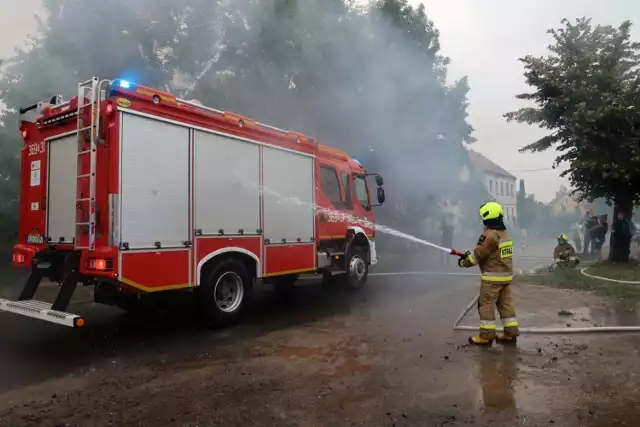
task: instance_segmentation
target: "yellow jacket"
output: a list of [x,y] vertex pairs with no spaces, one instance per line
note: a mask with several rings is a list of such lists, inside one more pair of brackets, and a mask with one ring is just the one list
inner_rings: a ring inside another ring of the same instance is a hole
[[496,230],[485,227],[485,228],[476,245],[472,254],[465,258],[462,262],[462,266],[467,267],[479,265],[482,275],[482,280],[486,282],[503,284],[511,282],[513,278],[513,263],[512,258],[514,253],[513,244],[506,230]]
[[576,261],[576,254],[575,250],[571,244],[567,243],[563,243],[557,245],[554,250],[554,258],[556,262],[563,261]]

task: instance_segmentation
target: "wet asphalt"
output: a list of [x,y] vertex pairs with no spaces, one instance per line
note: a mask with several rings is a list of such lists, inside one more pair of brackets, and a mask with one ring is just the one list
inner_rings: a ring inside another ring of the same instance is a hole
[[150,311],[143,316],[127,314],[116,308],[90,303],[91,295],[88,289],[80,289],[75,297],[81,301],[72,305],[69,310],[84,316],[87,323],[83,329],[72,329],[0,311],[0,366],[3,372],[0,378],[0,393],[30,384],[76,372],[86,372],[103,363],[133,364],[185,358],[208,348],[215,342],[227,344],[267,334],[273,331],[304,327],[305,324],[337,316],[348,316],[351,312],[426,295],[432,295],[430,307],[425,307],[432,317],[436,311],[443,325],[449,326],[475,292],[471,279],[452,275],[388,275],[388,271],[380,269],[383,276],[371,276],[367,287],[361,292],[353,293],[322,289],[317,278],[300,279],[293,300],[279,299],[268,286],[257,289],[251,309],[242,324],[230,329],[219,331],[203,331],[198,325],[186,302],[165,311]]
[[[632,425],[639,413],[633,408],[640,395],[635,389],[640,370],[635,361],[640,348],[637,337],[523,337],[516,347],[474,348],[466,345],[467,333],[452,331],[453,321],[478,291],[477,278],[452,274],[460,271],[451,263],[447,266],[402,258],[375,269],[366,287],[358,292],[323,289],[316,278],[300,280],[293,298],[281,299],[267,286],[259,288],[244,323],[221,332],[199,329],[189,305],[180,303],[168,310],[129,316],[117,309],[93,304],[88,289],[79,290],[72,310],[86,317],[87,327],[76,330],[0,312],[0,391],[5,406],[0,405],[0,425],[28,426],[88,425],[175,426],[243,425],[324,426],[376,425],[387,426],[537,425],[586,426]],[[598,301],[536,289],[521,294],[523,319],[547,322],[559,309],[573,303],[591,313],[608,313],[606,305]],[[431,275],[405,274],[428,269]],[[540,260],[531,258],[531,268],[541,265]],[[464,324],[477,322],[471,314]]]
[[[0,366],[3,372],[0,378],[0,393],[26,385],[75,372],[91,371],[93,366],[109,361],[122,364],[144,362],[149,358],[176,358],[185,357],[211,345],[212,341],[232,341],[262,335],[272,330],[293,328],[321,319],[348,314],[356,309],[361,310],[428,295],[427,306],[421,307],[430,320],[419,328],[436,330],[434,321],[438,322],[438,335],[451,335],[450,326],[477,291],[475,277],[456,275],[474,273],[456,268],[454,256],[449,259],[432,250],[424,258],[403,256],[386,259],[373,269],[366,288],[355,293],[322,290],[318,278],[306,277],[298,282],[295,297],[285,301],[275,296],[269,286],[259,286],[248,315],[241,325],[228,330],[214,332],[201,330],[195,321],[190,305],[185,300],[163,311],[154,310],[141,316],[127,314],[116,308],[92,303],[91,288],[78,288],[70,311],[85,316],[87,327],[76,330],[0,311]],[[42,286],[35,299],[52,300],[58,289],[54,286]],[[521,260],[522,269],[541,264],[537,258]],[[16,282],[4,294],[15,297],[21,288],[21,284]],[[427,271],[427,275],[406,274]]]

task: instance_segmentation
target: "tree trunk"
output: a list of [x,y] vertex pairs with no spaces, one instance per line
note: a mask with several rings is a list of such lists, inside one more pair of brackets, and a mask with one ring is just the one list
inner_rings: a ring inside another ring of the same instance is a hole
[[[616,234],[612,232],[610,236],[610,248],[608,260],[612,262],[614,261],[619,262],[629,262],[629,258],[631,242],[631,239],[620,239],[620,236],[616,236]],[[613,217],[609,222],[612,226],[617,219],[619,213],[622,212],[625,220],[630,221],[633,207],[633,203],[626,197],[617,197],[614,204]]]

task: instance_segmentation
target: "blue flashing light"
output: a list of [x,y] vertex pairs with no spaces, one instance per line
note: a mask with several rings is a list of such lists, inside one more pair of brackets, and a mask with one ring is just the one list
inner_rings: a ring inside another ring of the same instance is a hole
[[119,82],[119,86],[123,88],[128,89],[131,87],[131,83],[129,81],[125,80],[120,80]]
[[354,158],[351,159],[360,165],[362,165],[362,164],[358,159]]

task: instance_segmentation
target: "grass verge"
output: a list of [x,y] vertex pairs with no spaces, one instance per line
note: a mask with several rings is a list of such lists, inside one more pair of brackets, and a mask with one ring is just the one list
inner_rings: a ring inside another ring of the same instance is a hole
[[[538,274],[526,275],[518,276],[516,281],[533,283],[552,287],[570,289],[575,289],[595,292],[596,294],[608,297],[625,300],[632,303],[640,301],[640,284],[630,284],[605,281],[588,277],[580,273],[580,270],[586,266],[581,266],[576,269],[558,269],[550,273],[542,271]],[[640,282],[640,265],[636,264],[622,265],[616,265],[607,263],[590,266],[586,273],[593,275],[619,280],[634,281]]]

